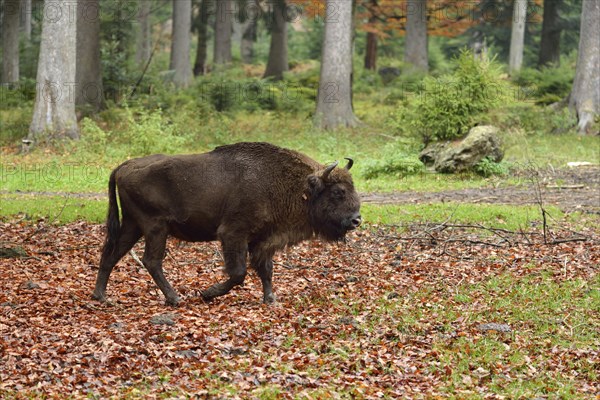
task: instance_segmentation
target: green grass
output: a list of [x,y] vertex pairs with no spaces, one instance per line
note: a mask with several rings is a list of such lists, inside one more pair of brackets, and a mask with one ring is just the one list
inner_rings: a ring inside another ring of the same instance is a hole
[[512,131],[505,134],[504,137],[506,152],[505,160],[518,166],[526,167],[530,166],[544,168],[551,166],[555,168],[566,167],[567,162],[580,161],[585,161],[590,162],[596,165],[600,165],[600,138],[597,136],[584,136],[572,134],[539,134],[527,135],[518,131]]
[[462,390],[473,390],[473,384],[483,383],[493,392],[513,398],[525,397],[529,398],[547,395],[560,398],[579,398],[574,392],[573,377],[560,372],[562,363],[566,363],[569,370],[577,372],[579,378],[593,382],[598,380],[598,371],[591,356],[574,358],[563,355],[575,352],[590,352],[600,344],[598,333],[600,326],[600,280],[598,276],[589,281],[578,278],[557,283],[553,277],[554,271],[543,270],[523,277],[504,274],[474,285],[464,285],[456,289],[457,294],[476,301],[456,302],[456,295],[442,298],[436,311],[440,314],[439,320],[452,320],[455,315],[468,315],[472,326],[489,322],[509,324],[515,333],[491,333],[474,335],[470,334],[456,339],[439,339],[432,346],[438,355],[431,359],[443,369],[445,365],[451,371],[445,382],[445,390],[450,394]]
[[[488,227],[499,228],[511,230],[530,229],[532,224],[540,223],[542,219],[539,208],[535,206],[521,206],[494,204],[435,203],[431,204],[378,205],[368,204],[362,205],[361,210],[364,220],[372,224],[395,225],[408,224],[418,222],[445,222],[471,224],[481,224]],[[550,206],[546,209],[555,219],[562,219],[565,215],[560,209]]]
[[52,196],[10,195],[0,195],[0,218],[11,219],[20,218],[30,221],[36,221],[42,219],[60,224],[64,224],[80,220],[98,223],[104,222],[107,210],[107,200],[94,200],[85,198]]
[[79,193],[94,192],[98,193],[106,191],[109,176],[111,171],[110,167],[99,162],[83,161],[67,156],[63,157],[58,156],[44,157],[36,155],[21,160],[15,156],[5,156],[0,166],[0,190],[11,192],[19,191],[50,192],[64,192]]
[[[534,264],[530,275],[520,276],[505,273],[474,284],[463,284],[456,287],[444,287],[440,284],[407,293],[399,300],[380,300],[377,307],[357,310],[350,305],[346,305],[348,315],[369,315],[370,323],[360,323],[357,335],[350,340],[340,337],[340,342],[345,344],[366,341],[371,346],[375,345],[373,337],[383,324],[388,330],[394,322],[399,339],[426,336],[432,338],[431,351],[426,360],[432,374],[440,375],[441,382],[438,388],[453,398],[480,398],[477,387],[486,386],[486,391],[511,398],[549,396],[553,398],[581,398],[575,391],[574,378],[589,382],[597,382],[600,376],[594,361],[594,352],[600,344],[600,277],[596,276],[590,280],[579,278],[562,281],[555,279],[555,272],[541,264]],[[490,322],[508,324],[513,332],[503,333],[492,331],[484,333],[477,329],[477,325]],[[345,357],[351,359],[360,356],[360,345],[350,345],[344,349]],[[435,322],[438,335],[424,330],[432,318]],[[336,310],[344,304],[334,304]],[[337,344],[333,340],[331,347],[335,349]],[[568,370],[570,374],[562,373],[562,369]]]

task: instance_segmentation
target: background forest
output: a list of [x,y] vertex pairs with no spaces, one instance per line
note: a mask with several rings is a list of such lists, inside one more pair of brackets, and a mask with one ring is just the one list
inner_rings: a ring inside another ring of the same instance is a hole
[[[319,86],[320,62],[334,56],[322,50],[325,20],[329,11],[336,18],[338,2],[332,2],[328,11],[325,1],[258,2],[254,0],[200,1],[80,1],[77,9],[34,0],[4,1],[3,6],[3,66],[2,143],[6,145],[39,135],[83,137],[85,142],[94,141],[94,124],[110,139],[129,141],[125,121],[159,120],[172,127],[173,136],[160,134],[161,140],[145,140],[158,146],[141,152],[161,151],[160,147],[211,141],[229,118],[246,119],[241,114],[277,112],[278,118],[299,121],[313,117]],[[440,125],[456,124],[458,119],[468,119],[471,126],[491,121],[528,132],[564,133],[574,128],[578,112],[563,112],[560,102],[567,102],[575,77],[582,5],[580,0],[514,2],[510,0],[408,2],[376,0],[353,2],[352,53],[344,55],[352,61],[352,99],[358,120],[389,135],[447,135],[422,122],[437,119]],[[423,112],[422,93],[460,78],[460,73],[473,74],[458,63],[460,51],[471,51],[481,62],[484,84],[499,85],[484,111],[464,110],[447,117],[436,108]],[[69,71],[61,63],[72,66],[76,84],[42,84],[37,79],[43,21],[48,21],[48,37],[61,21],[72,22],[57,40],[64,43],[65,59],[54,57],[42,60],[44,68],[57,67],[63,76]],[[49,127],[33,117],[33,103],[37,92],[57,97],[56,104],[75,101],[77,125],[72,110]],[[523,17],[521,40],[510,40],[519,33],[517,19]],[[589,119],[582,131],[598,132]],[[553,103],[552,118],[541,117]],[[177,122],[187,116],[203,123]],[[134,147],[132,155],[140,154]]]

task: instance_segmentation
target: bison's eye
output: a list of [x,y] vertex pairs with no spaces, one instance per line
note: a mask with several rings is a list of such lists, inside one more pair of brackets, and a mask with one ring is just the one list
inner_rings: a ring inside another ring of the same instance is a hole
[[345,193],[344,189],[339,188],[335,188],[332,190],[332,194],[334,198],[340,199],[344,197]]

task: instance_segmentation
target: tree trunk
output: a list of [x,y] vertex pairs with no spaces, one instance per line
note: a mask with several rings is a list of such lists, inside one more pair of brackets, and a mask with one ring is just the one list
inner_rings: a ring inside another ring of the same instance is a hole
[[597,67],[600,65],[600,2],[597,0],[583,0],[581,20],[580,37],[576,73],[569,101],[569,108],[576,112],[578,120],[578,131],[583,134],[590,133],[594,118],[600,114],[600,68]]
[[325,23],[319,88],[315,118],[315,125],[323,129],[334,129],[340,126],[350,127],[357,125],[358,121],[353,111],[352,102],[352,77],[353,67],[352,63],[353,19],[353,1],[347,1],[327,0],[326,7],[327,7]]
[[271,39],[269,55],[266,69],[263,78],[271,77],[277,80],[283,79],[283,73],[289,69],[288,62],[287,35],[286,6],[285,0],[278,0],[273,3],[273,16],[271,20]]
[[203,75],[206,73],[207,50],[208,34],[208,23],[210,6],[213,4],[213,0],[198,0],[201,1],[199,14],[195,22],[195,28],[198,35],[198,39],[196,57],[193,72],[194,76]]
[[253,46],[257,39],[257,30],[258,20],[260,13],[260,5],[257,0],[251,0],[246,7],[247,11],[244,16],[245,20],[242,26],[242,38],[240,47],[242,62],[245,64],[251,64],[254,60],[254,51]]
[[366,50],[364,64],[365,69],[375,71],[377,68],[377,56],[378,42],[377,35],[368,31],[366,41]]
[[37,75],[36,98],[34,106],[32,122],[29,129],[28,140],[33,143],[63,138],[77,139],[79,135],[75,111],[74,84],[76,80],[76,44],[77,24],[76,20],[77,12],[76,5],[72,3],[60,3],[62,15],[67,17],[54,19],[44,18],[42,25],[42,30]]
[[25,39],[27,44],[29,44],[31,40],[32,24],[32,18],[31,20],[32,12],[32,0],[22,0],[21,5],[22,20],[23,24],[22,27]]
[[5,0],[2,21],[2,47],[3,51],[2,64],[2,83],[13,83],[19,81],[19,32],[20,12],[21,0]]
[[91,106],[93,113],[104,107],[104,100],[102,78],[100,44],[100,8],[99,0],[78,0],[77,7],[77,35],[76,40],[77,44],[76,63],[76,94],[75,98],[76,106]]
[[230,63],[232,60],[231,44],[232,30],[232,19],[235,11],[231,2],[231,0],[216,0],[215,28],[214,53],[213,61],[216,65],[220,65]]
[[406,6],[406,19],[407,17],[406,27],[405,46],[404,61],[418,70],[428,72],[428,45],[427,22],[427,0],[408,0]]
[[523,57],[524,43],[525,28],[527,13],[527,0],[514,0],[513,9],[513,16],[511,38],[509,54],[509,73],[512,74],[519,71],[521,69]]
[[[378,40],[377,35],[373,32],[367,32],[366,41],[366,47],[364,63],[365,69],[370,70],[377,70],[377,60]],[[373,25],[377,22],[376,9],[375,9],[378,5],[377,0],[371,0],[370,3],[371,8],[370,11],[371,15],[369,19],[369,24]]]
[[185,88],[189,86],[193,77],[190,62],[191,16],[192,11],[191,0],[173,0],[173,28],[171,48],[170,69],[174,70],[173,83],[178,87]]
[[560,40],[562,29],[558,9],[563,0],[545,0],[544,3],[543,19],[541,37],[541,43],[538,61],[538,67],[550,64],[558,66],[560,62]]
[[140,69],[144,68],[150,57],[151,53],[151,27],[150,22],[151,2],[147,0],[140,0],[139,5],[138,18],[139,28],[137,40],[136,59],[136,63]]

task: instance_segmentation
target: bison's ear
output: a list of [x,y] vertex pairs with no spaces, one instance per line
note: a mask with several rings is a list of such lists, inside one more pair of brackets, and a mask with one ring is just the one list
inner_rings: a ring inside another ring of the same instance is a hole
[[322,178],[316,175],[312,174],[308,176],[308,182],[309,190],[312,195],[315,195],[319,193],[323,190],[324,186],[324,184]]

